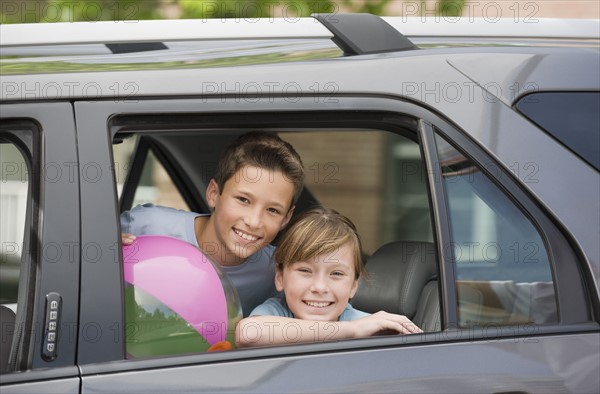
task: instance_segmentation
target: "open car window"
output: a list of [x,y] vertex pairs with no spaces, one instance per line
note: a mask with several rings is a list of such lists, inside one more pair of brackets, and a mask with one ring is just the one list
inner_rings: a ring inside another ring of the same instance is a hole
[[[356,225],[361,236],[367,259],[384,244],[401,240],[426,242],[433,245],[433,234],[423,161],[415,131],[405,130],[401,133],[374,129],[315,129],[287,130],[276,133],[284,140],[291,143],[301,156],[306,170],[305,190],[297,204],[296,214],[317,204],[333,208],[350,218]],[[136,169],[136,149],[140,150],[140,143],[129,142],[143,137],[148,146],[157,146],[166,168],[179,168],[178,178],[187,180],[187,188],[204,197],[204,185],[213,176],[218,158],[223,150],[239,133],[221,133],[220,140],[211,133],[199,130],[182,133],[157,132],[128,135],[124,142],[113,146],[116,180],[129,179],[116,187],[123,190],[136,184],[134,204],[148,202],[179,208],[174,203],[149,196],[147,200],[140,199],[151,178],[156,178],[158,173],[156,162],[152,167],[147,164],[154,160],[151,148],[143,159],[143,170],[138,169],[139,181],[127,175]],[[126,270],[125,286],[126,310],[128,325],[125,330],[127,348],[136,350],[127,353],[128,358],[162,356],[168,354],[194,353],[193,347],[167,343],[171,337],[180,344],[184,337],[194,336],[183,318],[172,308],[168,307],[150,290],[137,290],[128,279]],[[162,182],[156,182],[151,185],[153,196],[169,194],[173,187]],[[127,167],[119,165],[120,160],[129,163]],[[409,313],[401,310],[388,310],[394,313]],[[129,160],[127,151],[134,152]],[[189,299],[190,304],[200,302]],[[118,134],[114,140],[121,142]]]

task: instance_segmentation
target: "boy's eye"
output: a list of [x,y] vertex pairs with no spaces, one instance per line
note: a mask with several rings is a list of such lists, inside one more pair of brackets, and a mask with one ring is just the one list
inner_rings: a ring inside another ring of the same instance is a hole
[[305,273],[309,273],[311,272],[310,269],[309,269],[305,267],[299,267],[297,270],[300,272]]
[[238,200],[243,203],[249,203],[249,199],[248,199],[244,197],[237,197]]
[[331,273],[333,274],[331,275],[336,276],[345,276],[345,273],[340,271],[335,271]]

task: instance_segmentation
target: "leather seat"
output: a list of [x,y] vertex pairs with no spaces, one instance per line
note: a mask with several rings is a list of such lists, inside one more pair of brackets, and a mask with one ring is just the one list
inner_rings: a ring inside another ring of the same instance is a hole
[[405,241],[396,241],[382,246],[368,259],[366,264],[368,275],[360,280],[359,288],[351,303],[355,308],[372,314],[381,310],[406,316],[425,331],[440,331],[440,311],[439,294],[437,278],[437,262],[434,244],[427,242]]

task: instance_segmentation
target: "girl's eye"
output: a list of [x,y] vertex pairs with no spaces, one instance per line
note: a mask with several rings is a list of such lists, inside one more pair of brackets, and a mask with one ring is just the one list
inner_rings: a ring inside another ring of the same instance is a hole
[[310,269],[302,267],[301,267],[297,269],[299,270],[297,271],[304,273],[310,273]]
[[280,212],[280,211],[274,208],[269,208],[268,211],[274,214],[279,214]]
[[331,273],[333,274],[331,275],[336,276],[345,276],[345,273],[340,271],[335,271]]

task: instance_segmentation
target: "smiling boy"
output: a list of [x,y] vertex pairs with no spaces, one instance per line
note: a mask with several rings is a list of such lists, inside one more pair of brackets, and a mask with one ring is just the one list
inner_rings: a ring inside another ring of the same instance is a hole
[[[295,204],[303,188],[304,170],[300,157],[290,144],[271,134],[259,132],[251,132],[241,136],[228,147],[219,161],[215,175],[207,187],[206,198],[212,214],[201,214],[148,204],[139,205],[121,215],[121,232],[137,235],[164,235],[181,239],[197,246],[226,272],[238,291],[245,316],[255,307],[274,293],[274,265],[270,263],[275,248],[270,244],[291,218]],[[123,236],[123,243],[131,243],[134,237]]]

